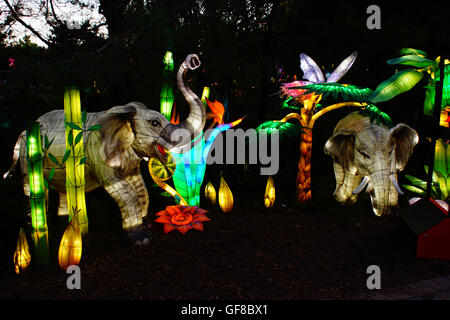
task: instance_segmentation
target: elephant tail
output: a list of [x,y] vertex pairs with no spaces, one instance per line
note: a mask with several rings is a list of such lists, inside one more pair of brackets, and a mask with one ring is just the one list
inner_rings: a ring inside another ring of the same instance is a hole
[[9,170],[3,175],[3,179],[6,179],[12,176],[12,173],[16,166],[19,158],[20,150],[20,146],[21,140],[25,138],[25,131],[21,133],[15,145],[13,153],[13,157],[11,165]]

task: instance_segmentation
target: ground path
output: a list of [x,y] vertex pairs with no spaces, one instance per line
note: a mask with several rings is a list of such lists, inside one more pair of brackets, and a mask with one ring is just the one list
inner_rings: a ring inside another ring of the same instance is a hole
[[400,287],[378,290],[376,290],[372,293],[366,294],[360,298],[362,299],[385,300],[450,300],[450,276],[446,276],[424,280]]

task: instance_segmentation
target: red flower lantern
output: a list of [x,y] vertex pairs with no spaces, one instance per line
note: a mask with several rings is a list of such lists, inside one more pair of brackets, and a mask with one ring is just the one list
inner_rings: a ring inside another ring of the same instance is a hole
[[203,232],[203,222],[211,220],[205,215],[208,211],[202,209],[195,206],[191,206],[175,205],[166,207],[166,209],[155,214],[159,217],[154,222],[163,223],[164,225],[164,233],[168,233],[176,229],[184,234],[191,229],[195,229]]

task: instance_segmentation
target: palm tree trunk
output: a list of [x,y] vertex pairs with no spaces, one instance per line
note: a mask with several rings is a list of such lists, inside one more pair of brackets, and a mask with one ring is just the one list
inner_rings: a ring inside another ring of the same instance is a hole
[[300,151],[300,156],[298,164],[298,168],[296,184],[297,188],[297,202],[303,203],[311,199],[311,169],[312,147],[312,128],[305,128],[303,133],[301,134]]

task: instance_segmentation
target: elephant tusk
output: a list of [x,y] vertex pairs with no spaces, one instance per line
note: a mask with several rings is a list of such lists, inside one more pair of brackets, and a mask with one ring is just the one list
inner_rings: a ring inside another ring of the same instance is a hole
[[398,184],[397,180],[394,173],[393,172],[390,176],[390,178],[395,188],[398,192],[399,194],[404,195],[404,192],[403,192]]
[[147,163],[149,160],[149,158],[147,157],[143,157],[143,158]]
[[358,187],[351,193],[355,195],[360,193],[366,186],[370,180],[369,176],[365,176]]

